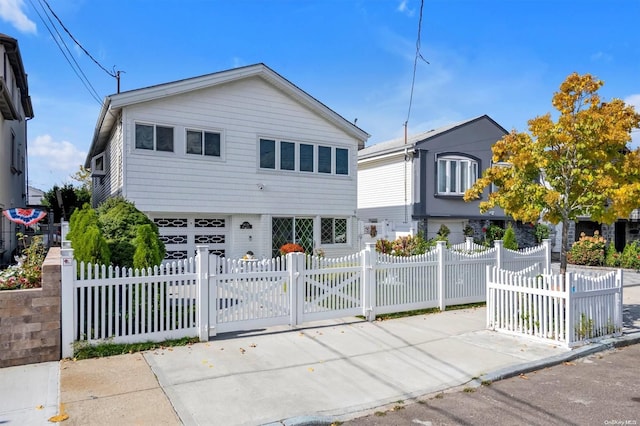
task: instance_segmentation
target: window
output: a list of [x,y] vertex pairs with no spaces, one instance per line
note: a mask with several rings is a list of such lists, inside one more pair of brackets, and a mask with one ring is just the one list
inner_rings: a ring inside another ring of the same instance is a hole
[[314,172],[314,146],[307,144],[300,144],[300,171],[309,172]]
[[202,155],[206,156],[221,157],[221,137],[220,133],[195,130],[187,130],[186,139],[186,150],[187,154]]
[[470,158],[451,156],[453,157],[442,157],[437,160],[437,193],[443,195],[461,195],[474,184],[478,176],[478,162]]
[[341,218],[321,218],[321,244],[336,244],[347,243],[347,219]]
[[336,148],[336,174],[343,175],[349,175],[349,162],[348,149]]
[[272,169],[276,169],[275,161],[276,163],[275,148],[275,140],[260,139],[260,168]]
[[290,142],[280,142],[280,169],[285,170],[295,170],[295,144]]
[[312,253],[313,249],[313,218],[283,217],[274,217],[272,220],[272,255],[275,257],[280,256],[279,248],[286,243],[296,243],[302,246],[306,253]]
[[173,152],[174,148],[174,136],[173,127],[169,127],[156,125],[149,125],[136,123],[135,134],[135,145],[136,149],[153,150],[167,152]]
[[104,176],[106,173],[105,154],[104,152],[97,155],[92,158],[91,163],[91,177],[98,176]]
[[331,157],[331,151],[332,151],[330,147],[322,146],[318,146],[318,172],[323,173],[331,173],[332,164]]
[[330,174],[348,176],[350,159],[349,156],[349,149],[305,143],[292,142],[288,141],[280,141],[273,139],[259,139],[259,167],[265,169]]

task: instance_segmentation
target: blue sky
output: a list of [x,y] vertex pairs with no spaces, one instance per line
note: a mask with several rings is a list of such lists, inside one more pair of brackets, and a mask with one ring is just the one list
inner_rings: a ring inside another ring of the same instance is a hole
[[[401,136],[408,117],[408,133],[416,133],[487,113],[507,130],[527,131],[527,119],[553,111],[550,98],[570,72],[590,73],[606,82],[600,93],[605,99],[620,98],[640,109],[640,0],[424,0],[421,34],[421,54],[429,63],[418,61],[411,111],[408,115],[421,0],[48,0],[49,5],[76,39],[107,70],[122,70],[121,91],[130,90],[262,62],[349,120],[358,119],[357,124],[371,135],[368,145]],[[54,41],[41,17],[45,0],[0,0],[0,31],[18,40],[28,78],[35,116],[28,124],[29,184],[43,190],[69,182],[85,159],[101,105],[80,81]],[[56,27],[100,99],[116,92],[116,81],[83,53],[56,22]],[[634,138],[640,143],[640,133],[634,132]]]

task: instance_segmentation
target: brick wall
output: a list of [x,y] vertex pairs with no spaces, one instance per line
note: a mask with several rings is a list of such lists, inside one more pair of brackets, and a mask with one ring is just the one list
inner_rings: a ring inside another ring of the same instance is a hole
[[60,285],[61,281],[60,248],[51,247],[43,265],[42,288],[37,289],[15,290],[0,291],[0,367],[14,366],[49,361],[58,361],[61,357],[61,298]]

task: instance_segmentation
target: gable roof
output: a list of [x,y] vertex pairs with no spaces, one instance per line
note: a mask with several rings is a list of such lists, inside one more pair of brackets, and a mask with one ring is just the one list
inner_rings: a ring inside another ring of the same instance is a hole
[[105,97],[94,132],[92,143],[84,166],[89,167],[92,157],[102,152],[118,116],[119,111],[124,107],[136,104],[217,86],[255,76],[259,77],[318,114],[359,141],[362,147],[370,135],[332,110],[328,107],[262,63],[246,66],[200,76],[123,92]]
[[404,137],[402,137],[379,143],[363,149],[358,152],[358,159],[361,160],[399,152],[403,152],[407,148],[414,148],[419,143],[447,133],[481,120],[486,119],[502,130],[505,134],[509,133],[505,129],[487,115],[480,116],[427,131],[408,136],[406,142]]

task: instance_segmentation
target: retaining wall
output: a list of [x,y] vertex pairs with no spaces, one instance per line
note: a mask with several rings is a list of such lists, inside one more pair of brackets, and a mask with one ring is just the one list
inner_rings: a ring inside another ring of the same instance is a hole
[[60,247],[51,247],[43,264],[42,283],[42,288],[34,289],[0,291],[0,368],[4,367],[61,360],[61,294],[60,290],[61,280]]

